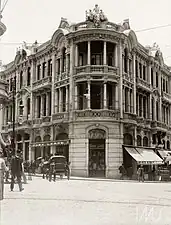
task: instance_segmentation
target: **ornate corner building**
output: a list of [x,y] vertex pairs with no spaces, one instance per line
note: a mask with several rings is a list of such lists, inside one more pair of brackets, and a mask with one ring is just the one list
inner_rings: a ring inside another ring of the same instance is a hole
[[[109,21],[97,4],[93,10],[86,11],[86,21],[70,25],[66,19],[62,17],[59,27],[50,40],[40,46],[36,41],[32,46],[26,46],[18,50],[14,61],[7,65],[5,70],[0,74],[1,78],[9,83],[9,95],[12,99],[12,80],[16,82],[15,109],[16,143],[17,147],[23,149],[25,160],[33,160],[40,156],[44,156],[54,153],[64,154],[71,163],[72,175],[90,176],[90,165],[95,161],[102,176],[109,177],[118,177],[119,173],[118,168],[122,163],[124,158],[123,145],[127,145],[151,147],[156,143],[156,135],[157,131],[165,132],[164,147],[170,149],[171,115],[171,77],[170,68],[164,64],[162,54],[156,44],[151,47],[144,47],[138,42],[135,32],[130,28],[129,21],[125,20],[122,24],[116,24]],[[13,106],[12,102],[3,110],[3,137],[12,134]]]

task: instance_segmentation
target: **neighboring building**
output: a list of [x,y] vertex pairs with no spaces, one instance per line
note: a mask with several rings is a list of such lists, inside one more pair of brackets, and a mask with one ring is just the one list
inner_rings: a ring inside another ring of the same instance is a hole
[[36,41],[33,46],[24,48],[18,51],[14,61],[7,65],[5,71],[1,72],[1,78],[9,82],[9,94],[11,98],[11,102],[3,112],[3,136],[12,135],[13,106],[12,99],[13,88],[12,83],[14,79],[16,86],[15,104],[16,138],[17,147],[24,150],[24,160],[33,160],[40,156],[45,156],[57,152],[65,155],[70,162],[73,175],[90,176],[89,166],[93,162],[97,162],[101,165],[99,174],[108,177],[119,177],[119,167],[123,161],[130,164],[131,159],[126,155],[123,145],[155,147],[157,130],[164,133],[164,149],[170,149],[171,118],[171,77],[170,68],[164,64],[163,58],[158,46],[144,47],[139,44],[135,33],[130,28],[129,21],[125,20],[121,25],[109,22],[97,5],[93,11],[86,12],[86,21],[71,25],[62,17],[60,25],[49,41],[39,46]]

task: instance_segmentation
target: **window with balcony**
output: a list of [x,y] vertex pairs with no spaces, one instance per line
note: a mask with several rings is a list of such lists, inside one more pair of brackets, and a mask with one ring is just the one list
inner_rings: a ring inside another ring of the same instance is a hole
[[22,88],[23,84],[23,71],[21,71],[20,74],[20,90]]
[[156,86],[158,89],[158,82],[159,76],[158,78],[158,73],[156,71]]
[[154,85],[153,74],[153,69],[151,67],[151,85],[153,86]]
[[48,92],[48,116],[51,116],[51,92]]
[[57,74],[60,75],[60,58],[58,58],[57,61]]
[[41,64],[37,65],[37,80],[40,80],[41,72],[41,65],[39,65]]
[[163,79],[163,91],[165,92],[166,91],[165,84],[165,79]]
[[66,110],[66,89],[64,86],[62,89],[62,104],[63,102],[62,107],[62,111],[65,112]]
[[91,65],[102,65],[102,54],[92,54],[91,59]]
[[37,96],[37,118],[40,118],[41,116],[41,96]]
[[139,71],[140,77],[142,80],[142,65],[143,64],[139,63]]
[[28,98],[27,101],[27,120],[29,118],[30,114],[30,98]]
[[156,120],[159,121],[159,104],[157,100],[156,105]]
[[79,55],[79,66],[83,66],[84,65],[83,62],[83,54],[81,52]]
[[124,57],[123,55],[124,59],[124,72],[127,73],[128,73],[128,66],[127,62],[128,58],[128,52],[126,48],[124,51]]
[[166,93],[168,93],[168,81],[166,79]]
[[42,78],[45,78],[46,74],[46,62],[44,62],[42,66]]
[[143,65],[143,80],[146,80],[146,67],[147,66]]
[[48,61],[48,76],[52,76],[52,59],[51,59],[49,60]]
[[30,86],[31,76],[31,67],[28,67],[27,70],[27,86]]

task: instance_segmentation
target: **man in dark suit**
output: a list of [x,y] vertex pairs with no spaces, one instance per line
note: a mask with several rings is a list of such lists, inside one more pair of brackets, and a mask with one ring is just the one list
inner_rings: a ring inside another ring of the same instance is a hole
[[23,188],[22,187],[21,179],[22,173],[22,159],[20,153],[21,155],[21,151],[19,150],[17,150],[17,154],[16,155],[12,157],[11,162],[11,181],[10,188],[12,192],[14,188],[15,178],[17,178],[18,186],[19,186],[19,190],[22,191],[25,189]]

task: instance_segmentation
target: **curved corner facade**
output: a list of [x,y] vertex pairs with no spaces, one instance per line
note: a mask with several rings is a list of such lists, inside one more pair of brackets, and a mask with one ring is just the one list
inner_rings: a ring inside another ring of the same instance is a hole
[[144,47],[138,42],[135,32],[130,29],[129,21],[125,20],[121,25],[109,22],[103,12],[96,8],[86,13],[86,21],[78,24],[71,25],[63,17],[58,29],[49,41],[39,46],[37,42],[25,49],[18,51],[14,61],[7,65],[6,70],[1,73],[1,77],[9,83],[9,94],[12,102],[3,110],[3,136],[12,135],[13,103],[12,105],[13,79],[15,83],[16,93],[15,99],[16,147],[24,150],[24,160],[33,160],[40,156],[45,157],[51,153],[64,154],[71,163],[72,176],[93,176],[91,167],[97,167],[96,175],[115,178],[119,176],[119,167],[122,163],[124,158],[123,145],[143,146],[150,147],[155,146],[156,131],[165,132],[165,148],[170,148],[171,116],[171,79],[170,68],[164,64],[163,58],[158,46]]

